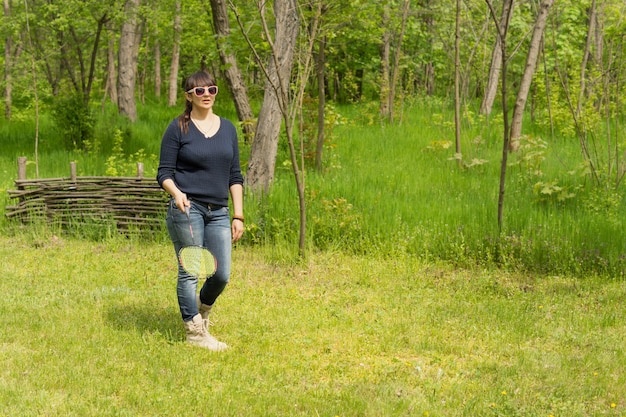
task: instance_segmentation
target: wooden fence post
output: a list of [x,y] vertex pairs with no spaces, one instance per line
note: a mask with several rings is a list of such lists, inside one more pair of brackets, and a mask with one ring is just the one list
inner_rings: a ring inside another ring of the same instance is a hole
[[75,161],[71,161],[73,162],[70,162],[70,176],[71,180],[75,182],[77,178],[76,162]]
[[18,157],[18,180],[25,180],[26,178],[26,173],[27,157]]
[[144,164],[141,162],[137,162],[137,178],[139,179],[143,179],[144,175]]

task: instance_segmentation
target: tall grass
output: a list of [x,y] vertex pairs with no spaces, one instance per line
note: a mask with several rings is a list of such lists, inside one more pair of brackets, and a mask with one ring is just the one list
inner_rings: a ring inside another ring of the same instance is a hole
[[[310,242],[313,247],[334,247],[351,252],[391,256],[406,254],[423,259],[445,260],[460,266],[483,265],[546,273],[601,274],[617,277],[624,276],[626,253],[622,221],[626,208],[622,195],[614,190],[592,187],[584,176],[573,173],[582,165],[576,140],[554,139],[544,150],[532,144],[541,133],[537,128],[526,149],[511,155],[506,184],[503,231],[498,230],[497,209],[502,141],[499,122],[493,121],[466,122],[462,144],[462,167],[456,161],[454,151],[454,131],[446,105],[427,102],[410,107],[400,124],[391,125],[368,119],[370,113],[376,109],[355,107],[343,108],[344,124],[334,128],[334,135],[326,149],[326,171],[320,175],[311,170],[306,173]],[[256,231],[266,231],[265,236],[288,235],[295,242],[297,212],[293,181],[289,180],[288,166],[283,167],[279,158],[279,175],[271,194],[267,196],[252,219],[253,232],[247,236],[256,238]],[[543,193],[536,185],[541,183],[547,184]],[[258,218],[262,219],[260,225],[253,222]]]
[[[307,243],[310,250],[329,249],[386,256],[409,255],[424,260],[445,260],[459,266],[491,266],[546,273],[601,274],[613,277],[623,277],[626,263],[626,245],[623,221],[626,210],[622,189],[612,190],[592,186],[582,173],[579,146],[575,139],[544,136],[540,128],[529,123],[528,128],[532,133],[519,152],[511,155],[507,178],[502,233],[497,228],[497,205],[502,141],[501,123],[497,118],[481,119],[466,109],[463,125],[461,165],[455,157],[452,113],[445,103],[430,99],[411,103],[394,125],[376,119],[377,107],[367,104],[335,108],[337,123],[326,143],[324,173],[317,173],[308,166],[305,173],[308,221]],[[40,173],[42,177],[68,175],[70,159],[78,162],[79,175],[104,175],[113,163],[130,176],[137,160],[144,162],[147,177],[155,174],[162,130],[182,109],[149,104],[139,107],[139,122],[130,124],[119,118],[112,107],[99,108],[93,145],[98,152],[64,150],[50,120],[42,123]],[[252,245],[262,243],[295,246],[298,238],[298,202],[286,146],[282,141],[277,161],[275,182],[270,193],[262,196],[246,195],[247,232],[242,243]],[[1,126],[5,137],[2,150],[3,188],[10,188],[14,175],[15,158],[20,155],[32,156],[32,124]],[[217,112],[233,120],[233,107],[227,103]],[[242,161],[248,161],[249,144],[241,143]],[[122,139],[121,155],[115,155],[115,137]]]

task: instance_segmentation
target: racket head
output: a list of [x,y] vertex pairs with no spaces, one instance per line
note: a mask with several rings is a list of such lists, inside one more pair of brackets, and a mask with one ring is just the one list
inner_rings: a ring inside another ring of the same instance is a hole
[[178,256],[181,267],[188,273],[199,278],[207,278],[212,276],[216,272],[217,266],[217,262],[213,254],[207,249],[201,246],[186,246],[180,249]]

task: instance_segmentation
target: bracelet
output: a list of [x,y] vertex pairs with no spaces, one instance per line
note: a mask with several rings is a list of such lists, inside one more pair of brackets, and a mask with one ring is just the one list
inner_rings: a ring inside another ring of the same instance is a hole
[[234,220],[238,220],[242,222],[243,224],[244,222],[244,217],[242,216],[233,216],[233,220],[232,218],[233,222]]

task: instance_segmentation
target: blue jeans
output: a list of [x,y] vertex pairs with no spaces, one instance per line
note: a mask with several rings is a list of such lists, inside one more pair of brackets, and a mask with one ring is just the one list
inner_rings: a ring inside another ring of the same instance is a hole
[[[228,207],[214,208],[212,209],[199,203],[192,201],[188,218],[186,214],[178,209],[173,199],[170,201],[166,217],[167,228],[177,254],[182,247],[192,245],[202,245],[212,252],[217,261],[217,268],[216,273],[205,281],[200,291],[200,297],[203,304],[213,305],[228,283],[230,275],[232,246],[230,218]],[[177,297],[183,321],[189,321],[199,313],[196,297],[198,278],[186,273],[178,262]],[[190,230],[190,224],[193,231],[193,239]]]

